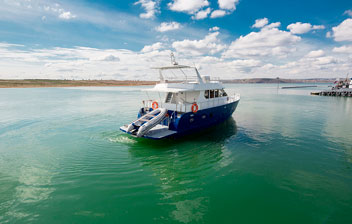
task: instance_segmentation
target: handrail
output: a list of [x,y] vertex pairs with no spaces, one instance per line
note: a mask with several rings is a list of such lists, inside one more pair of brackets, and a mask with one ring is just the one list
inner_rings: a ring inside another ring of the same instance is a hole
[[[144,107],[150,108],[152,107],[152,103],[155,101],[158,103],[159,107],[174,111],[175,112],[179,112],[184,113],[193,111],[192,110],[192,104],[194,103],[187,103],[177,104],[167,103],[161,102],[157,100],[147,100],[149,101],[144,101]],[[232,96],[222,97],[213,98],[203,102],[195,102],[197,103],[200,110],[214,107],[224,105],[224,104],[234,102],[240,99],[240,95],[236,94]]]

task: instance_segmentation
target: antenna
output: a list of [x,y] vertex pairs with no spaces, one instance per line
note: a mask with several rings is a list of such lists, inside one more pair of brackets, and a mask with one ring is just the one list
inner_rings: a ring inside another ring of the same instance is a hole
[[178,64],[175,59],[175,57],[172,51],[170,55],[171,59],[171,64],[174,65],[178,65]]

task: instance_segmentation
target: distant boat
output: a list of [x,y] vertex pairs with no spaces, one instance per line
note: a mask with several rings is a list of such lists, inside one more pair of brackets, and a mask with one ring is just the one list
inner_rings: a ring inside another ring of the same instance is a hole
[[159,70],[160,79],[160,83],[156,84],[154,88],[145,90],[147,92],[157,92],[160,97],[160,100],[152,99],[143,101],[143,107],[139,109],[138,115],[136,120],[121,127],[120,130],[133,136],[154,139],[159,139],[190,134],[225,121],[233,114],[240,100],[240,94],[229,96],[224,89],[223,84],[218,81],[212,81],[209,76],[200,76],[196,67],[178,65],[172,53],[171,58],[172,66],[154,68]]
[[339,96],[348,97],[352,97],[352,77],[351,79],[345,78],[347,79],[338,79],[334,82],[335,86],[332,87],[331,90],[324,90],[320,92],[311,92],[311,95],[330,96]]

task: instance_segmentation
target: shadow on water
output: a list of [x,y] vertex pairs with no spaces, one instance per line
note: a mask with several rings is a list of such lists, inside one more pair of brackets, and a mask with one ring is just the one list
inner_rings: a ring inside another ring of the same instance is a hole
[[159,218],[160,221],[173,220],[184,223],[204,221],[204,215],[208,213],[209,199],[204,188],[211,178],[215,178],[219,173],[219,169],[231,164],[233,158],[226,147],[226,141],[235,136],[237,132],[237,127],[235,121],[231,118],[223,123],[200,132],[191,135],[176,139],[170,139],[158,141],[145,139],[142,139],[129,147],[129,152],[132,158],[137,161],[147,170],[151,172],[156,182],[155,186],[161,198],[159,204],[161,209],[168,214],[168,217]]

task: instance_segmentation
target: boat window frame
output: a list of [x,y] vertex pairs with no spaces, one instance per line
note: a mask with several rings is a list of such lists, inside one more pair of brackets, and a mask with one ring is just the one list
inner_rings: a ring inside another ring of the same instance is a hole
[[204,95],[205,99],[209,99],[210,98],[210,94],[209,90],[205,90],[204,93]]

